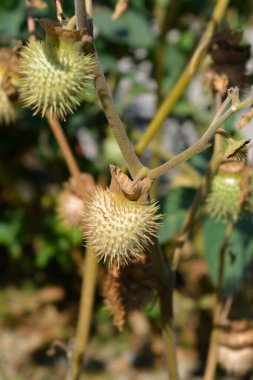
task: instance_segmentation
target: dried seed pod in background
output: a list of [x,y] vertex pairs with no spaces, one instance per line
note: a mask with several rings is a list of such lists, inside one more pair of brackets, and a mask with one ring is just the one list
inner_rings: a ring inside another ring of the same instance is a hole
[[124,325],[127,313],[134,310],[138,310],[150,301],[154,295],[154,289],[157,288],[158,280],[152,264],[150,260],[149,254],[142,252],[133,262],[123,268],[119,268],[117,262],[114,262],[112,266],[109,269],[103,290],[103,294],[105,303],[108,308],[112,312],[115,326],[121,331]]
[[[57,209],[58,217],[67,225],[72,227],[81,225],[84,212],[83,198],[84,194],[80,194],[75,178],[71,177],[69,181],[64,184],[64,190],[59,194],[58,201],[58,205]],[[95,185],[93,177],[87,173],[82,173],[81,177],[82,179],[85,191],[85,194],[92,192]]]
[[208,68],[206,72],[205,77],[209,86],[214,93],[219,93],[223,96],[226,95],[227,89],[236,86],[242,89],[247,84],[246,69],[246,63],[250,56],[250,45],[240,45],[242,37],[242,33],[237,31],[233,31],[228,28],[224,28],[221,33],[215,34],[209,45],[209,52],[212,58],[213,62]]
[[226,372],[237,375],[245,375],[253,369],[253,325],[252,321],[248,320],[242,320],[238,321],[230,321],[223,325],[219,327],[220,331],[219,335],[218,358],[218,362],[220,365]]
[[232,161],[221,164],[217,173],[214,177],[211,184],[209,192],[206,198],[206,212],[213,218],[227,222],[230,220],[236,221],[242,213],[249,211],[250,195],[250,184],[251,178],[248,167],[243,161],[238,162],[236,161]]
[[12,50],[8,48],[1,48],[0,51],[0,124],[9,124],[15,122],[18,114],[17,93],[17,84],[19,76],[19,70],[17,54]]
[[73,112],[80,103],[85,90],[93,78],[93,56],[85,54],[82,50],[82,38],[85,34],[85,30],[71,30],[62,28],[60,24],[47,20],[41,20],[40,23],[45,29],[46,33],[46,37],[45,41],[31,41],[20,51],[20,60],[21,78],[19,82],[19,88],[22,102],[26,107],[30,107],[34,110],[34,114],[41,112],[43,117],[48,111],[52,116],[55,114],[62,119],[68,114]]
[[93,194],[85,199],[84,234],[88,244],[95,252],[99,260],[108,261],[110,265],[116,260],[119,265],[127,264],[137,257],[152,244],[152,239],[156,236],[159,225],[158,221],[162,216],[157,214],[159,208],[156,202],[147,202],[147,197],[152,181],[148,178],[138,181],[132,181],[116,167],[111,165],[112,182],[109,189],[103,189],[98,187],[94,190]]

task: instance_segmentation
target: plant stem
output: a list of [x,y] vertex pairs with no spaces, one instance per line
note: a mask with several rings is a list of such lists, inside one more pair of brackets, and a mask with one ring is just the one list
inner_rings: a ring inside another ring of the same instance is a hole
[[173,300],[174,278],[174,273],[171,269],[170,264],[167,272],[164,258],[162,250],[160,245],[157,239],[156,239],[152,247],[151,252],[151,258],[152,262],[161,281],[158,290],[160,305],[161,314],[162,330],[164,340],[166,355],[166,359],[168,367],[169,375],[169,380],[179,380],[178,367],[176,353],[176,343],[173,320]]
[[[93,251],[87,248],[86,252],[86,256],[84,261],[82,285],[76,336],[76,342],[74,350],[73,359],[71,364],[70,375],[70,380],[78,380],[82,365],[83,359],[87,344],[89,329],[90,331],[91,317],[93,306],[96,282],[97,268],[97,262],[96,257]],[[81,178],[81,174],[71,150],[62,129],[61,125],[56,117],[51,118],[48,112],[46,116],[49,124],[53,132],[60,147],[70,172],[75,179],[78,187],[79,194],[84,194],[84,184]]]
[[[188,210],[179,234],[176,240],[176,246],[175,250],[173,254],[173,263],[174,271],[178,266],[179,262],[182,248],[192,228],[195,221],[197,212],[208,189],[209,185],[221,162],[223,157],[221,153],[219,142],[218,143],[218,150],[216,145],[217,141],[215,139],[212,157],[209,163],[207,172],[201,179],[200,185]],[[225,110],[230,101],[228,96],[222,104],[221,101],[221,97],[216,97],[216,113],[212,123],[216,122]]]
[[[208,128],[198,141],[190,147],[173,158],[167,162],[153,169],[146,169],[146,175],[152,178],[156,178],[162,175],[174,167],[178,165],[182,162],[189,159],[202,151],[207,148],[209,142],[214,135],[217,130],[233,113],[249,105],[253,102],[253,98],[250,98],[242,102],[235,102],[235,98],[237,95],[237,89],[231,89],[231,92],[228,97],[232,100],[232,105],[224,114],[220,115],[220,112],[217,113]],[[226,105],[229,99],[226,99],[221,109],[224,110],[224,105]]]
[[120,149],[128,167],[129,171],[133,178],[136,176],[143,167],[136,154],[128,138],[124,127],[114,104],[110,90],[107,83],[97,55],[95,47],[94,46],[95,68],[94,66],[95,82],[95,86],[101,103],[105,114],[115,137],[118,145]]
[[85,0],[74,0],[75,7],[75,11],[76,19],[77,29],[79,29],[87,27],[87,18],[85,4]]
[[152,178],[156,178],[162,175],[174,167],[178,165],[182,162],[189,159],[202,151],[207,148],[208,143],[214,135],[216,131],[224,122],[224,121],[228,119],[234,111],[233,106],[231,106],[229,110],[226,111],[224,115],[223,115],[216,121],[211,123],[209,127],[198,141],[190,147],[173,158],[169,161],[161,165],[156,168],[148,170],[146,175]]
[[173,0],[169,2],[164,6],[160,5],[159,3],[155,4],[155,8],[154,11],[155,15],[159,22],[160,27],[160,31],[158,36],[158,40],[156,45],[154,61],[154,72],[157,84],[157,106],[160,106],[162,99],[162,83],[164,74],[164,70],[166,46],[167,46],[166,41],[166,36],[167,32],[171,27],[176,16],[179,8],[181,5],[181,0]]
[[196,72],[202,61],[205,55],[206,50],[209,42],[215,30],[217,24],[223,19],[229,0],[218,0],[214,9],[213,13],[205,31],[201,40],[190,61],[177,82],[165,101],[161,105],[153,120],[152,120],[142,138],[136,146],[136,151],[139,156],[142,153],[159,129],[161,125],[168,116],[171,111],[190,81]]
[[83,362],[85,349],[87,345],[89,335],[95,292],[97,273],[97,261],[94,253],[91,249],[87,248],[84,262],[83,273],[83,278],[82,283],[80,303],[77,328],[76,337],[75,347],[72,362],[71,373],[70,380],[78,380],[80,376],[81,371]]
[[56,139],[59,145],[70,172],[72,176],[76,179],[79,188],[80,188],[82,194],[84,189],[83,184],[81,178],[81,174],[79,168],[73,155],[69,145],[65,136],[62,129],[61,125],[56,117],[51,117],[51,116],[47,111],[46,116],[47,120]]
[[35,29],[35,21],[32,12],[32,8],[28,1],[26,0],[27,16],[27,27],[29,34],[29,40],[32,41],[36,40]]
[[227,226],[224,236],[223,244],[220,250],[219,259],[218,280],[216,289],[215,294],[215,302],[213,308],[213,327],[211,335],[208,353],[207,363],[206,365],[205,372],[203,380],[213,380],[215,375],[217,364],[217,353],[218,347],[219,329],[219,325],[221,320],[222,304],[222,299],[223,281],[224,273],[225,255],[229,240],[232,234],[234,226],[234,223],[230,222]]

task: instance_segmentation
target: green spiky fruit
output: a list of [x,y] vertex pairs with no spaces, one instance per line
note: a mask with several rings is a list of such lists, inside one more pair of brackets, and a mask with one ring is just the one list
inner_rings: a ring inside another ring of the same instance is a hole
[[51,116],[56,115],[62,119],[68,114],[73,112],[80,103],[84,91],[92,78],[93,60],[92,55],[85,55],[81,52],[79,46],[64,44],[64,46],[53,44],[46,39],[45,41],[30,41],[22,50],[20,54],[21,79],[19,83],[21,99],[26,107],[30,107],[34,110],[34,114],[41,113],[43,117],[47,111]]
[[156,203],[144,204],[130,201],[108,190],[99,188],[94,191],[94,195],[85,202],[86,209],[84,218],[85,222],[84,235],[87,240],[88,245],[93,249],[99,259],[104,261],[108,260],[110,264],[116,260],[119,265],[129,263],[152,244],[152,236],[156,235],[159,225],[158,219],[162,216],[156,214],[158,207]]
[[208,214],[212,217],[222,221],[227,222],[231,220],[236,221],[238,218],[242,210],[242,186],[243,172],[238,165],[236,168],[235,165],[240,163],[233,163],[233,167],[231,166],[232,171],[228,167],[219,170],[216,176],[213,178],[209,192],[206,199],[206,210]]

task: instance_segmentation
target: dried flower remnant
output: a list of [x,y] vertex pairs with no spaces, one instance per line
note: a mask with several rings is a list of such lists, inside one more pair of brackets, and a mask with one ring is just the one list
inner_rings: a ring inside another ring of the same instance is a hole
[[205,208],[207,213],[212,217],[218,220],[222,220],[223,222],[227,222],[231,220],[235,221],[242,215],[248,212],[250,207],[249,205],[250,201],[249,197],[250,193],[250,184],[251,176],[248,175],[248,168],[244,161],[229,161],[220,165],[218,172],[214,177],[211,184],[209,192],[207,195]]
[[233,31],[228,28],[224,28],[221,32],[215,35],[212,39],[209,46],[209,52],[212,58],[213,62],[208,68],[206,73],[207,83],[214,93],[218,93],[222,96],[226,95],[227,90],[232,87],[236,86],[240,88],[244,87],[246,83],[246,63],[250,56],[250,45],[240,45],[242,37],[242,33],[237,31]]
[[43,117],[47,111],[52,115],[56,115],[62,119],[68,114],[74,111],[80,103],[85,90],[93,78],[93,56],[82,53],[82,38],[86,30],[70,30],[62,28],[60,24],[47,20],[41,20],[40,23],[45,29],[46,33],[46,37],[45,41],[30,41],[21,51],[20,56],[21,78],[19,83],[21,99],[26,107],[30,107],[34,110],[34,114],[41,113]]
[[228,146],[225,152],[225,158],[230,159],[234,159],[238,161],[245,160],[247,160],[248,150],[247,144],[248,145],[250,141],[249,139],[245,140],[239,140],[239,141],[232,138],[228,138],[227,140]]
[[108,261],[110,265],[116,260],[119,266],[133,261],[136,257],[140,256],[142,251],[149,248],[152,243],[152,238],[156,236],[159,225],[158,221],[162,216],[157,214],[159,208],[156,202],[147,202],[148,193],[152,183],[151,179],[144,178],[143,180],[132,181],[116,167],[111,165],[112,182],[109,189],[96,188],[91,196],[87,197],[85,201],[84,234],[88,244],[95,252],[99,260]]
[[103,292],[105,304],[112,313],[115,326],[116,326],[120,332],[123,328],[127,314],[131,311],[140,309],[150,301],[154,295],[154,290],[159,282],[156,275],[149,256],[147,253],[142,252],[139,257],[127,266],[119,268],[117,262],[114,263],[109,270],[104,287]]
[[19,74],[18,58],[15,52],[8,48],[2,48],[0,51],[0,124],[9,124],[15,122],[18,113],[17,94],[17,85]]
[[[71,177],[69,181],[64,184],[64,190],[59,194],[57,212],[59,219],[63,221],[67,225],[71,227],[77,227],[81,226],[84,211],[83,198],[84,194],[79,191],[78,185],[75,178]],[[95,185],[93,177],[87,173],[82,173],[81,177],[83,184],[85,194],[91,193]]]
[[246,320],[242,320],[240,321],[230,321],[223,325],[219,327],[220,329],[218,352],[218,362],[223,369],[227,372],[234,375],[241,376],[246,374],[250,372],[253,368],[253,326],[252,321]]

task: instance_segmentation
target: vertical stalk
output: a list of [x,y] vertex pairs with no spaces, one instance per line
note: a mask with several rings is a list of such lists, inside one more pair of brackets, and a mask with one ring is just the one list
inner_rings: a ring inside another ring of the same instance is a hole
[[84,189],[79,168],[73,155],[67,140],[64,134],[60,123],[59,122],[58,118],[54,117],[50,117],[52,116],[47,111],[46,116],[47,120],[56,139],[59,145],[70,172],[71,174],[76,180],[81,193],[82,194]]
[[85,349],[87,345],[89,334],[90,327],[91,323],[92,312],[94,301],[97,273],[97,263],[96,258],[94,253],[91,249],[87,248],[86,253],[83,270],[84,277],[83,278],[81,292],[80,304],[77,327],[75,347],[73,356],[72,361],[72,365],[69,380],[78,380],[82,369],[83,360]]
[[152,262],[161,281],[159,286],[158,291],[160,305],[162,328],[162,332],[164,340],[166,356],[167,366],[168,364],[169,380],[179,380],[178,370],[178,366],[176,354],[176,341],[174,329],[173,316],[173,300],[174,278],[174,272],[170,264],[167,272],[163,253],[161,247],[157,239],[156,239],[152,248],[151,253],[151,258]]
[[[94,300],[95,291],[97,274],[97,262],[96,257],[93,251],[87,248],[83,269],[83,275],[79,310],[75,345],[71,365],[70,372],[68,375],[68,380],[78,380],[82,367],[83,360],[87,344],[91,321],[91,318]],[[46,115],[49,124],[61,149],[70,172],[76,180],[78,188],[79,194],[83,194],[84,190],[84,185],[81,179],[81,174],[71,150],[57,118],[55,117],[51,118],[49,114]]]
[[[79,307],[78,324],[76,338],[76,345],[73,357],[72,366],[70,373],[70,377],[72,373],[76,380],[77,380],[81,369],[82,361],[86,348],[91,321],[97,274],[97,261],[94,253],[89,249],[87,249],[85,263],[83,269],[83,274],[80,305]],[[71,175],[75,178],[78,188],[79,194],[83,194],[84,190],[84,185],[81,178],[81,173],[60,124],[56,116],[51,117],[51,116],[48,112],[46,115],[47,120],[56,139],[59,145]],[[35,27],[34,20],[31,13],[31,9],[28,7],[28,13],[29,17],[28,22],[28,29],[32,37],[35,38]],[[78,20],[83,23],[84,20]],[[80,13],[78,18],[80,19]]]
[[85,0],[74,0],[75,10],[76,18],[77,29],[83,28],[87,26],[87,17],[85,7]]
[[225,255],[229,240],[231,236],[233,231],[234,223],[230,222],[227,226],[224,236],[223,244],[220,250],[219,259],[218,279],[215,294],[215,302],[213,308],[213,327],[211,335],[208,353],[207,362],[206,366],[203,380],[214,380],[217,364],[217,354],[218,346],[219,330],[217,327],[220,323],[221,319],[222,305],[222,297],[223,283],[224,273]]
[[95,80],[95,85],[97,92],[99,98],[110,127],[112,130],[129,170],[133,178],[136,176],[143,167],[136,154],[133,147],[130,142],[127,136],[126,132],[116,108],[114,104],[110,90],[107,83],[101,66],[94,46],[95,68],[94,66]]

